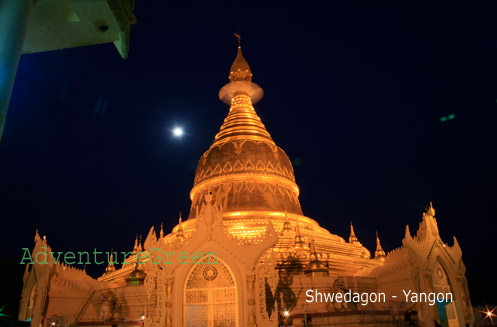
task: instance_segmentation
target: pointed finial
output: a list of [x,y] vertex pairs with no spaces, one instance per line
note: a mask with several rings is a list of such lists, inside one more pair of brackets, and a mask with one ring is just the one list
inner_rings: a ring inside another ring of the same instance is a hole
[[309,246],[310,247],[310,251],[313,253],[317,252],[316,251],[315,244],[315,240],[313,239],[311,239]]
[[239,33],[233,33],[238,40],[237,54],[231,66],[229,76],[230,83],[229,83],[222,88],[219,93],[219,97],[225,104],[231,105],[235,95],[243,95],[248,96],[251,101],[250,105],[258,102],[263,96],[263,90],[256,84],[252,82],[252,73],[249,65],[243,55],[241,48],[241,38]]
[[427,212],[429,216],[430,216],[434,217],[435,215],[435,210],[431,201],[430,200],[430,205]]
[[411,238],[411,235],[409,225],[406,225],[405,234],[405,238]]
[[143,251],[142,242],[142,235],[140,234],[138,247],[138,251]]
[[231,67],[230,72],[229,78],[231,82],[244,81],[252,82],[252,74],[249,66],[242,53],[241,46],[241,39],[240,34],[234,33],[238,40],[238,48],[236,57]]
[[285,209],[285,219],[284,221],[282,233],[288,232],[292,230],[290,222],[288,221],[287,212]]
[[42,240],[39,234],[38,229],[36,229],[34,240],[35,243],[42,241]]
[[164,234],[163,229],[163,223],[161,223],[160,236],[160,238],[163,238]]
[[349,243],[354,244],[360,243],[358,241],[358,239],[355,234],[353,226],[352,221],[350,221],[350,230]]
[[[107,273],[112,272],[116,270],[114,266],[114,262],[113,249],[111,249],[110,257],[109,260],[107,268],[106,266],[105,273],[103,274]],[[85,269],[86,271],[86,267],[85,265]]]
[[385,259],[385,251],[382,249],[380,241],[378,234],[378,232],[376,232],[376,239],[377,245],[375,253],[375,259],[379,259],[382,261],[386,260]]
[[300,229],[297,224],[296,229],[296,237],[301,237]]
[[138,251],[138,234],[136,234],[136,236],[133,250],[133,254],[136,254]]
[[312,239],[309,245],[310,249],[309,260],[309,262],[305,270],[306,275],[317,276],[328,276],[329,274],[328,269],[324,263],[319,259],[319,255],[317,252],[314,239]]
[[176,237],[181,240],[184,240],[184,235],[182,226],[181,211],[180,214],[179,220],[178,229],[176,233]]
[[234,34],[238,41],[238,48],[241,48],[241,38],[239,30],[238,29],[238,33],[233,32],[235,33]]

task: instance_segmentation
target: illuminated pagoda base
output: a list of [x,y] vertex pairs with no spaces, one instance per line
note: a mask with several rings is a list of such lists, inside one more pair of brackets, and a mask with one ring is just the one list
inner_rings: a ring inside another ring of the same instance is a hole
[[[435,320],[449,327],[471,325],[474,321],[460,248],[455,238],[452,247],[440,240],[434,209],[431,205],[423,217],[415,236],[406,228],[401,247],[387,254],[383,251],[378,237],[374,258],[357,239],[352,226],[348,242],[338,235],[332,234],[302,212],[298,198],[299,192],[290,160],[282,149],[277,146],[257,115],[252,105],[262,98],[263,90],[252,82],[252,73],[239,48],[230,72],[230,83],[222,88],[219,95],[222,101],[230,105],[229,113],[210,147],[199,160],[191,193],[192,205],[188,220],[182,221],[166,236],[162,229],[157,234],[153,226],[144,242],[137,240],[128,264],[118,269],[111,263],[97,281],[84,272],[61,264],[28,265],[26,269],[19,319],[32,321],[32,326],[121,326],[138,325],[164,327],[175,326],[208,326],[253,327],[288,325],[311,326],[403,326],[413,319],[432,327]],[[324,293],[386,294],[386,301],[368,303],[308,302],[307,290]],[[405,304],[403,290],[419,293],[453,293],[453,301],[431,305],[427,302]],[[36,234],[34,253],[48,244]],[[177,255],[167,264],[154,264],[165,261],[165,252]],[[191,258],[181,260],[181,252],[189,254]],[[137,255],[144,250],[147,256]]]

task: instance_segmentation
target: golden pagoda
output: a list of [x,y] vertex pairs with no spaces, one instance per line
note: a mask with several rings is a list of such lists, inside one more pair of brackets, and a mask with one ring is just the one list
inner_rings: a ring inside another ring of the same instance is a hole
[[[263,96],[263,90],[252,81],[252,73],[239,44],[236,57],[230,69],[229,82],[219,91],[219,98],[231,107],[210,148],[199,159],[190,196],[192,203],[188,219],[184,222],[180,216],[178,225],[166,236],[161,226],[159,235],[152,226],[144,243],[137,239],[133,251],[120,268],[115,267],[114,254],[104,274],[96,280],[79,271],[60,264],[26,266],[20,320],[32,319],[32,325],[38,327],[52,324],[78,326],[130,325],[157,326],[208,326],[253,327],[290,325],[303,326],[398,326],[404,323],[423,323],[428,326],[437,321],[446,326],[464,326],[474,321],[470,302],[461,250],[455,237],[453,247],[441,242],[432,204],[423,217],[416,236],[411,236],[408,225],[400,248],[387,253],[382,249],[378,235],[375,257],[359,242],[352,225],[348,241],[319,226],[318,222],[304,215],[299,202],[299,192],[291,162],[285,152],[277,146],[253,107]],[[443,302],[415,301],[404,294],[452,294],[453,299]],[[35,251],[43,245],[38,234],[35,239]]]

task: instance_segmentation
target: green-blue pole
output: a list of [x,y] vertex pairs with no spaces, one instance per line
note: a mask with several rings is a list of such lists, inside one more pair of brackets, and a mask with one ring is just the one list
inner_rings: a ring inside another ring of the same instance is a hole
[[11,94],[19,61],[27,28],[29,16],[34,4],[33,0],[0,0],[0,141],[2,136]]

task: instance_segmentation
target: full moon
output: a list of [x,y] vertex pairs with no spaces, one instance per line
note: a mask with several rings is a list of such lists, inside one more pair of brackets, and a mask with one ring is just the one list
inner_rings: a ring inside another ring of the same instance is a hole
[[177,137],[181,137],[184,133],[183,129],[180,127],[176,127],[172,130],[173,136]]

